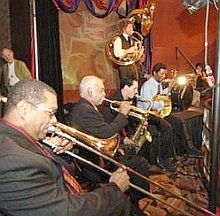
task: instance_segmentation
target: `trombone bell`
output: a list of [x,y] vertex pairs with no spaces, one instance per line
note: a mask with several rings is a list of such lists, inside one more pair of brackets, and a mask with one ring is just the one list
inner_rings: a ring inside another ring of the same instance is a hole
[[98,138],[78,130],[72,127],[70,127],[59,122],[57,122],[54,124],[54,128],[51,128],[50,131],[51,132],[56,134],[67,138],[67,139],[74,137],[74,138],[84,142],[88,145],[105,154],[111,157],[113,157],[119,145],[119,136],[120,135],[116,134],[114,136],[104,139]]

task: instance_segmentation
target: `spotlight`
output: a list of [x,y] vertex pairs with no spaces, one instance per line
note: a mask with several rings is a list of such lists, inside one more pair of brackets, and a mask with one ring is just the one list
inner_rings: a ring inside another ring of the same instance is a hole
[[181,76],[177,77],[177,85],[182,85],[180,86],[185,85],[187,84],[187,77],[185,76]]

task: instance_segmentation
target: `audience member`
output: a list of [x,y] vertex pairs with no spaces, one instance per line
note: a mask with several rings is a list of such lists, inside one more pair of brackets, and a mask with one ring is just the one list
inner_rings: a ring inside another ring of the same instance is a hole
[[7,48],[3,48],[1,52],[1,56],[6,63],[3,66],[1,78],[1,94],[6,97],[10,87],[17,83],[19,80],[31,78],[31,74],[25,63],[21,61],[14,58],[14,53],[11,49]]

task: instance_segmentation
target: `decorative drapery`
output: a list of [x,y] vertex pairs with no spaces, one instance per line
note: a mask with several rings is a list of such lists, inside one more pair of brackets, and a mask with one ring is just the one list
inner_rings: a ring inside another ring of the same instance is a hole
[[[89,12],[93,15],[99,18],[101,18],[105,17],[111,13],[113,11],[117,11],[119,14],[118,10],[122,4],[122,3],[126,2],[127,9],[127,13],[126,15],[132,10],[136,8],[144,8],[148,1],[149,0],[111,0],[107,1],[101,0],[82,0],[86,6]],[[80,2],[80,0],[52,0],[58,9],[62,10],[69,13],[72,13],[76,11]],[[99,13],[101,12],[96,12],[96,9],[102,10],[105,12]]]

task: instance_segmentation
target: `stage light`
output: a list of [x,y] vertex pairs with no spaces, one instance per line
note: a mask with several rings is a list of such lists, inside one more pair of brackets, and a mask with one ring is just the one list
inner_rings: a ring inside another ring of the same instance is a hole
[[185,76],[180,76],[178,77],[177,78],[177,85],[186,85],[187,83],[187,77]]
[[191,14],[195,12],[200,9],[207,4],[208,1],[210,2],[208,3],[213,3],[217,4],[218,0],[186,0],[182,0],[182,3],[187,9]]

